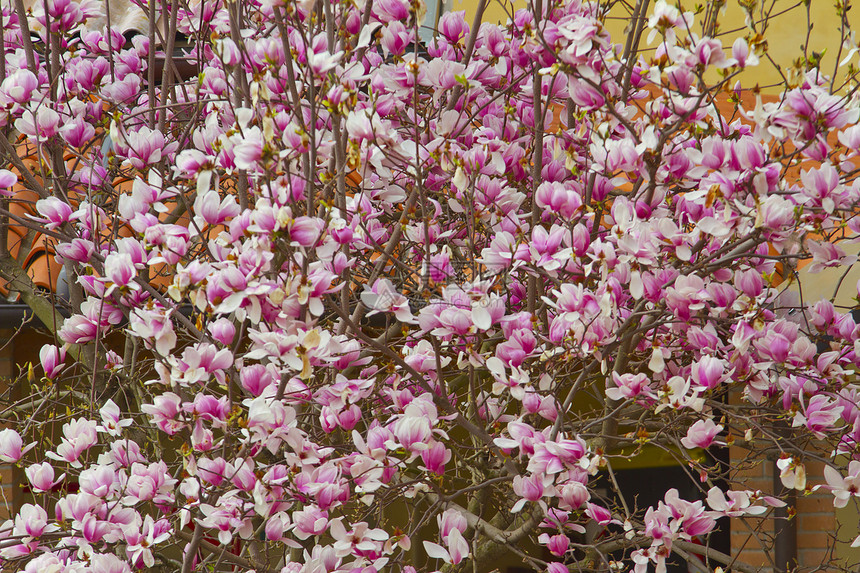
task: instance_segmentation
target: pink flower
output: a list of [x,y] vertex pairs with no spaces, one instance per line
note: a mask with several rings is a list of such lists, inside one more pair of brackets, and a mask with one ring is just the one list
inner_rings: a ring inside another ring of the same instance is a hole
[[392,283],[386,279],[377,279],[371,288],[364,291],[361,295],[361,302],[370,309],[368,316],[381,312],[393,312],[396,318],[402,322],[407,323],[415,323],[416,320],[412,314],[406,297],[396,290]]
[[197,460],[198,474],[203,482],[216,486],[219,486],[226,478],[228,472],[232,473],[232,467],[228,466],[227,461],[220,457],[213,459],[202,457]]
[[330,533],[335,541],[333,546],[338,556],[343,557],[350,555],[364,555],[382,551],[382,542],[388,541],[389,536],[383,529],[370,529],[367,523],[363,522],[352,524],[352,530],[348,532],[340,520],[331,521]]
[[152,501],[158,505],[168,504],[174,502],[174,485],[179,481],[171,476],[164,461],[161,461],[147,465],[136,463],[132,464],[130,472],[123,491],[125,495],[122,500],[124,504],[131,505],[146,501]]
[[834,507],[841,508],[846,506],[852,497],[860,497],[860,461],[853,460],[849,463],[848,470],[848,475],[843,478],[840,472],[829,465],[825,465],[824,470],[824,476],[827,482],[827,486],[822,486],[831,491],[834,497]]
[[23,443],[21,436],[13,429],[7,428],[0,431],[0,461],[7,463],[14,463],[18,462],[26,451],[33,447],[32,445],[22,449]]
[[611,512],[605,508],[601,506],[588,502],[585,511],[586,515],[601,525],[608,525],[612,520]]
[[111,553],[93,553],[90,557],[90,569],[91,573],[131,573],[131,568],[127,563]]
[[[0,169],[0,189],[10,189],[18,182],[18,178],[16,174],[11,171],[4,169]],[[8,195],[9,193],[5,191],[1,194]]]
[[328,513],[311,504],[306,504],[304,508],[292,514],[292,520],[294,524],[294,534],[298,539],[303,540],[310,538],[308,537],[319,535],[327,529],[328,525]]
[[[114,285],[120,287],[126,287],[130,286],[137,287],[137,285],[132,282],[137,274],[135,267],[130,255],[123,253],[112,253],[105,258],[104,266],[106,278]],[[105,294],[109,294],[110,289]]]
[[722,360],[710,355],[705,355],[699,361],[693,364],[692,369],[692,380],[698,384],[698,389],[703,390],[713,389],[721,383],[724,378],[724,374],[725,366]]
[[54,345],[44,345],[40,351],[40,362],[44,371],[46,379],[54,379],[57,375],[64,367],[64,363],[66,352],[65,347],[59,349]]
[[483,249],[481,255],[481,261],[487,268],[491,272],[499,272],[504,270],[512,265],[514,258],[514,254],[517,250],[517,245],[516,240],[512,234],[506,231],[500,231],[495,235],[488,248]]
[[270,541],[278,541],[283,539],[285,533],[290,525],[289,515],[283,512],[270,516],[266,520],[265,529],[266,539]]
[[22,133],[40,142],[44,142],[58,133],[60,125],[60,115],[51,108],[44,105],[39,105],[35,113],[29,109],[20,118],[15,121],[15,127]]
[[242,139],[237,139],[233,149],[235,165],[240,169],[252,171],[257,169],[257,163],[262,159],[263,153],[263,145],[262,134],[259,128],[255,126],[250,128],[245,128]]
[[125,133],[125,141],[117,143],[118,152],[126,156],[134,169],[143,170],[146,166],[160,162],[162,157],[176,147],[174,143],[167,146],[162,131],[152,130],[142,125],[137,131]]
[[[714,510],[724,515],[731,517],[742,517],[745,515],[761,515],[767,511],[766,506],[752,505],[754,495],[758,496],[761,492],[737,491],[728,491],[724,493],[720,488],[714,486],[709,491],[707,497],[708,505]],[[773,507],[781,507],[786,504],[778,500],[768,496],[764,496],[764,501]],[[827,467],[825,467],[825,475],[827,472]]]
[[95,553],[90,556],[90,565],[91,573],[131,573],[131,569],[127,562],[123,561],[115,555],[108,553],[103,554]]
[[68,261],[78,263],[88,263],[90,260],[96,248],[91,241],[74,237],[70,243],[60,243],[55,246],[58,260],[62,261]]
[[548,534],[544,533],[539,536],[538,541],[546,546],[552,555],[558,556],[560,557],[565,555],[569,547],[570,541],[566,535],[560,534],[554,535],[550,537]]
[[750,268],[749,270],[735,273],[734,282],[735,287],[751,298],[755,298],[763,291],[763,280],[760,272]]
[[203,229],[208,225],[220,225],[239,214],[240,209],[233,195],[227,195],[222,199],[217,191],[211,190],[199,194],[194,202],[195,224],[197,228]]
[[373,8],[374,13],[384,24],[392,21],[407,21],[409,14],[409,4],[404,0],[383,0],[374,3]]
[[573,481],[561,487],[559,495],[560,501],[560,506],[563,509],[578,509],[590,499],[590,493],[585,485],[577,481]]
[[535,197],[536,201],[540,207],[548,211],[559,215],[565,219],[569,220],[582,208],[582,200],[580,192],[572,183],[565,184],[554,182],[544,182],[538,188]]
[[119,437],[122,432],[122,428],[126,427],[132,424],[132,419],[123,419],[121,411],[116,403],[112,399],[108,399],[99,411],[102,421],[102,425],[97,427],[97,431],[106,433],[115,437]]
[[275,381],[274,374],[261,364],[252,364],[241,369],[240,373],[240,380],[242,387],[254,396],[261,396],[267,388],[273,385]]
[[85,418],[78,418],[63,425],[63,432],[64,436],[61,441],[55,452],[47,452],[47,457],[53,459],[70,463],[74,467],[81,467],[82,465],[78,458],[85,451],[97,443],[96,422],[88,420]]
[[513,482],[513,491],[522,498],[511,508],[511,513],[516,513],[520,511],[527,502],[534,502],[542,498],[544,494],[544,477],[539,474],[524,477],[520,476],[515,476]]
[[0,102],[4,99],[22,105],[28,102],[31,98],[33,91],[37,89],[39,82],[36,76],[26,68],[22,68],[17,70],[6,77],[0,85]]
[[184,421],[176,419],[181,410],[181,399],[175,394],[170,391],[154,398],[154,403],[151,405],[145,404],[141,406],[141,411],[151,416],[155,424],[163,431],[169,435],[173,435],[185,427]]
[[452,456],[451,451],[446,448],[443,442],[434,442],[428,449],[424,450],[420,454],[426,470],[440,476],[444,475],[445,470],[445,466]]
[[736,62],[739,67],[743,68],[747,66],[754,66],[759,64],[759,58],[754,54],[750,55],[749,47],[744,38],[738,37],[734,42],[732,46],[732,59]]
[[209,324],[207,328],[215,340],[228,347],[232,343],[235,336],[235,328],[230,320],[225,318],[221,318]]
[[127,557],[137,567],[145,566],[149,569],[155,565],[155,559],[151,550],[170,538],[172,529],[169,521],[165,519],[153,520],[152,516],[148,515],[144,519],[140,530],[128,528],[124,530],[127,544],[125,549]]
[[154,308],[150,309],[136,308],[129,318],[132,332],[146,341],[149,345],[153,345],[158,353],[165,357],[175,347],[177,340],[170,317],[172,310]]
[[681,442],[684,447],[689,449],[700,448],[707,448],[713,443],[714,437],[723,430],[723,426],[715,424],[710,418],[706,420],[699,420],[692,425],[688,430],[685,438],[681,438]]
[[296,218],[288,228],[291,241],[299,246],[306,247],[312,247],[318,240],[325,225],[322,220],[314,217],[301,216]]
[[606,389],[606,396],[612,400],[617,400],[628,399],[643,395],[653,397],[653,393],[650,388],[650,381],[647,375],[643,373],[636,374],[626,373],[620,375],[613,371],[612,375],[615,386]]
[[820,394],[812,397],[806,406],[801,403],[802,410],[795,414],[792,424],[793,427],[804,425],[819,439],[823,439],[828,431],[834,430],[840,423],[842,412],[842,408],[836,399]]
[[16,517],[14,521],[13,535],[19,535],[24,537],[37,538],[41,537],[45,533],[51,533],[59,528],[55,525],[49,525],[47,522],[47,513],[42,507],[29,504],[24,504]]
[[62,481],[66,474],[61,475],[57,480],[54,480],[54,469],[48,461],[38,464],[34,464],[25,469],[25,473],[29,481],[33,487],[34,491],[41,493],[50,491],[54,486]]
[[70,220],[73,211],[69,204],[56,197],[51,196],[45,199],[41,199],[36,202],[36,210],[45,218],[47,223],[46,227],[51,230],[55,229]]
[[468,34],[470,29],[469,25],[465,20],[465,11],[455,12],[448,12],[446,11],[439,20],[438,28],[440,33],[452,44],[456,44]]
[[428,449],[431,436],[431,427],[429,422],[426,418],[415,416],[402,416],[394,425],[393,431],[394,435],[401,447],[409,451],[416,453]]
[[431,558],[441,558],[447,563],[457,564],[469,555],[469,546],[462,534],[468,525],[464,516],[455,509],[451,508],[436,517],[439,526],[440,536],[447,549],[435,543],[424,541],[424,546],[427,553]]
[[89,468],[81,472],[78,480],[82,492],[101,498],[106,498],[116,493],[120,490],[120,486],[115,469],[109,465],[98,465]]
[[62,137],[71,147],[80,148],[84,147],[87,143],[91,141],[95,134],[95,128],[81,116],[76,116],[64,125],[60,130]]

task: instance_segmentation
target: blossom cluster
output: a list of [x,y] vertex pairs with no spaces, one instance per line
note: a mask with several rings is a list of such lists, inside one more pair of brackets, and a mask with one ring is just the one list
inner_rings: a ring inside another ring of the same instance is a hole
[[[860,469],[860,328],[844,307],[799,296],[792,269],[807,261],[809,273],[854,265],[851,243],[860,236],[860,185],[854,177],[860,146],[860,101],[835,92],[830,78],[813,66],[775,102],[746,99],[737,78],[760,61],[764,44],[751,32],[725,48],[719,39],[694,33],[695,16],[660,0],[643,23],[653,51],[626,50],[609,36],[601,3],[573,0],[538,3],[516,11],[507,25],[468,24],[463,13],[444,13],[430,42],[419,41],[420,6],[404,0],[361,3],[329,1],[168,2],[152,4],[166,37],[92,28],[100,13],[96,3],[50,0],[26,12],[4,3],[0,126],[11,143],[0,171],[1,210],[10,237],[41,236],[69,291],[67,315],[40,307],[38,290],[10,252],[0,253],[9,290],[24,293],[56,340],[40,349],[40,365],[26,382],[38,407],[25,417],[19,403],[3,410],[3,422],[27,421],[0,431],[0,460],[22,467],[31,495],[0,528],[0,561],[19,570],[118,573],[150,568],[318,573],[432,570],[487,555],[486,546],[500,545],[538,569],[566,572],[587,548],[640,573],[716,530],[722,518],[765,518],[782,500],[732,484],[707,452],[742,440],[751,453],[778,447],[783,481],[789,488],[831,490],[837,508],[855,500]],[[605,482],[613,467],[650,448],[664,450],[695,470],[700,497],[686,500],[670,488],[658,504],[639,510]],[[822,484],[805,484],[803,446],[833,457]],[[707,551],[702,558],[714,566],[732,564]],[[852,459],[844,478],[837,459]]]

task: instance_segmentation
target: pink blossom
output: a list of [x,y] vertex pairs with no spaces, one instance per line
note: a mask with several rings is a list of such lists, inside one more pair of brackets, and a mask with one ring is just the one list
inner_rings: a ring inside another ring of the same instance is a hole
[[586,515],[601,525],[608,525],[612,519],[611,513],[604,507],[588,502],[585,511]]
[[171,537],[172,528],[167,519],[153,520],[152,516],[146,515],[139,530],[125,529],[127,544],[125,550],[127,556],[136,567],[145,566],[150,568],[154,566],[155,560],[151,548],[157,546]]
[[[736,491],[728,491],[724,493],[720,488],[715,486],[710,489],[707,496],[708,505],[714,510],[719,512],[724,515],[731,517],[741,517],[745,515],[761,515],[767,511],[766,507],[758,505],[752,505],[753,498],[750,494],[754,492]],[[771,498],[772,502],[777,508],[785,504]]]
[[558,183],[544,182],[538,188],[536,194],[536,200],[539,206],[566,219],[572,218],[577,211],[582,208],[582,199],[579,190],[571,186],[573,184],[566,185]]
[[[0,189],[4,190],[12,188],[18,181],[18,177],[11,171],[4,169],[0,169]],[[9,195],[9,193],[3,190],[0,194]]]
[[174,501],[174,491],[173,486],[179,481],[170,476],[164,460],[147,465],[139,463],[132,464],[131,470],[123,489],[124,494],[123,503],[127,505],[131,505],[146,501],[152,501],[156,504],[168,504]]
[[123,562],[118,556],[111,554],[101,554],[97,553],[90,556],[90,565],[92,573],[131,573],[131,569],[127,562]]
[[421,457],[427,471],[434,473],[440,476],[444,475],[446,463],[451,459],[452,455],[451,451],[446,448],[443,442],[434,442],[431,446],[420,453]]
[[111,253],[105,260],[104,266],[106,278],[115,285],[121,287],[126,287],[131,285],[137,273],[131,258],[128,254],[122,253]]
[[625,373],[620,375],[613,371],[612,376],[615,387],[610,387],[606,389],[606,393],[607,397],[613,400],[618,400],[634,398],[640,395],[653,396],[653,393],[650,388],[650,381],[647,375],[641,373],[637,374]]
[[560,506],[563,509],[580,509],[590,498],[590,493],[585,485],[577,481],[573,481],[561,487],[559,492]]
[[820,439],[824,438],[827,432],[835,429],[840,423],[842,409],[837,400],[821,394],[812,397],[802,410],[795,414],[792,424],[794,427],[805,425],[814,435]]
[[29,70],[24,68],[14,71],[5,78],[0,85],[0,99],[4,99],[22,105],[28,102],[39,84],[38,78]]
[[95,249],[93,243],[88,240],[78,238],[74,238],[71,242],[58,244],[56,248],[57,255],[59,259],[80,263],[84,263],[89,261]]
[[54,229],[60,226],[69,220],[73,212],[71,206],[67,203],[56,197],[50,197],[36,201],[36,209],[47,221],[47,229]]
[[124,141],[118,143],[118,151],[126,156],[131,164],[135,169],[142,170],[148,165],[157,163],[162,160],[163,155],[168,153],[174,148],[176,144],[166,144],[163,133],[157,130],[151,130],[143,125],[137,130],[125,134]]
[[849,463],[848,470],[848,475],[843,478],[840,472],[829,465],[825,465],[824,470],[824,476],[827,482],[827,486],[822,486],[831,491],[834,497],[834,507],[841,508],[846,506],[851,498],[860,496],[860,462],[853,460]]
[[167,355],[175,346],[177,340],[170,317],[171,311],[157,308],[149,309],[136,308],[129,318],[132,331],[153,346],[160,355]]
[[40,142],[45,142],[52,137],[57,134],[60,128],[60,115],[51,108],[44,105],[38,105],[35,112],[29,109],[25,112],[23,116],[15,121],[15,127],[21,132]]
[[425,549],[429,557],[442,559],[447,563],[457,564],[470,554],[468,543],[462,535],[468,525],[465,518],[457,509],[448,509],[437,517],[441,537],[445,547],[428,541],[424,541]]
[[511,512],[515,513],[521,510],[527,502],[534,502],[542,498],[544,494],[544,477],[540,475],[532,475],[527,477],[515,476],[513,482],[513,491],[522,498],[512,507]]
[[445,12],[439,20],[439,31],[450,43],[455,44],[465,37],[469,32],[469,26],[465,19],[465,11],[458,12]]
[[750,54],[749,47],[744,38],[738,37],[734,42],[732,46],[732,57],[739,67],[743,68],[747,66],[756,66],[759,62],[758,56],[754,54]]
[[25,473],[29,482],[32,486],[34,491],[41,493],[51,491],[54,486],[63,480],[65,474],[61,475],[58,479],[54,479],[55,474],[54,469],[49,462],[41,462],[43,463],[34,464],[25,469]]
[[371,288],[362,292],[361,297],[362,303],[371,309],[367,316],[380,312],[393,312],[396,318],[401,321],[407,323],[414,323],[415,319],[410,311],[408,301],[405,297],[395,289],[391,282],[386,279],[377,279]]
[[723,426],[716,424],[710,419],[696,421],[688,430],[685,438],[681,438],[681,443],[684,447],[689,449],[700,448],[707,448],[712,444],[715,437],[723,430]]
[[24,504],[21,508],[14,520],[13,534],[31,538],[40,538],[44,533],[48,533],[58,530],[57,526],[48,524],[46,511],[41,507],[30,504]]
[[185,426],[184,422],[176,418],[181,410],[181,398],[172,392],[168,392],[154,398],[154,403],[151,405],[145,404],[141,406],[141,411],[151,416],[155,424],[163,431],[169,435],[173,435]]
[[295,534],[300,540],[304,540],[311,536],[319,535],[327,529],[328,525],[328,516],[327,512],[313,505],[306,505],[303,509],[293,512],[292,518],[295,528]]
[[265,389],[270,387],[274,384],[275,380],[272,373],[267,368],[260,364],[255,364],[244,367],[240,372],[240,380],[243,388],[255,396],[260,396],[264,393]]
[[120,436],[122,432],[122,428],[126,427],[132,424],[132,419],[123,419],[122,414],[118,406],[112,399],[108,399],[99,411],[102,421],[102,425],[97,427],[97,431],[116,437]]
[[324,222],[319,219],[305,216],[300,216],[293,221],[289,228],[289,235],[291,239],[296,245],[304,247],[311,247],[316,243],[324,227]]
[[7,463],[15,463],[19,461],[24,453],[31,447],[23,448],[23,442],[20,435],[15,430],[8,428],[0,430],[0,461]]
[[216,191],[212,190],[208,190],[197,195],[194,205],[195,219],[195,224],[197,228],[202,229],[209,225],[220,225],[239,214],[239,207],[233,195],[227,195],[222,199]]
[[60,130],[62,137],[70,146],[78,148],[84,147],[92,139],[95,134],[95,128],[82,117],[76,116],[63,126]]
[[692,369],[692,380],[697,383],[700,390],[709,390],[715,388],[723,381],[725,374],[725,367],[722,360],[713,356],[707,355],[702,357],[699,361],[693,364]]
[[112,497],[118,493],[120,489],[120,483],[117,477],[115,468],[109,465],[98,465],[89,468],[81,472],[78,480],[82,492],[92,495],[96,497],[105,498]]
[[85,451],[97,443],[96,423],[85,418],[79,418],[63,424],[63,437],[60,444],[56,449],[56,453],[50,451],[46,454],[49,458],[70,463],[74,467],[81,467],[82,465],[79,458]]
[[209,324],[207,328],[215,340],[225,345],[229,345],[232,343],[235,336],[235,328],[232,323],[232,322],[225,318],[221,318]]
[[64,367],[64,364],[66,352],[65,348],[58,348],[54,345],[44,345],[40,351],[40,362],[44,371],[46,379],[54,379]]
[[557,556],[563,556],[566,554],[569,547],[570,541],[567,535],[559,534],[551,536],[545,533],[540,535],[538,541],[546,546],[551,554]]

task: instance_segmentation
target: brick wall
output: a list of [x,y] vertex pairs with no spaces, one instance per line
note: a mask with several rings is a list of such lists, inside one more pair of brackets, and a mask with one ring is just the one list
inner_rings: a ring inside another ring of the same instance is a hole
[[[858,550],[850,548],[850,544],[859,532],[860,514],[854,504],[837,511],[833,505],[833,496],[826,490],[810,492],[811,486],[824,483],[822,462],[805,460],[808,488],[807,492],[797,492],[793,518],[796,528],[797,556],[797,573],[811,573],[817,571],[857,570],[860,557]],[[748,518],[742,519],[738,518],[731,521],[731,539],[732,555],[744,562],[766,572],[773,571],[775,531],[773,519]],[[774,489],[773,479],[775,464],[774,459],[755,459],[744,447],[732,446],[730,450],[732,477],[738,481],[740,487],[772,493]]]

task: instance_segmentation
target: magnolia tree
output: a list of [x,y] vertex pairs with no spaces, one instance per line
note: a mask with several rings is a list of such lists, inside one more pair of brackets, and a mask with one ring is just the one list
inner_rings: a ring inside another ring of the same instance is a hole
[[[154,24],[138,35],[111,25],[118,3],[3,0],[0,62],[1,268],[10,296],[27,303],[53,338],[16,383],[16,400],[0,410],[0,460],[17,465],[28,490],[0,530],[3,570],[117,573],[137,570],[311,573],[491,569],[505,553],[534,570],[648,570],[680,557],[694,569],[752,569],[737,555],[709,546],[708,535],[738,517],[770,523],[786,492],[750,491],[714,452],[738,444],[747,461],[775,459],[786,488],[829,491],[837,508],[855,502],[860,488],[860,388],[852,371],[860,361],[860,330],[845,307],[804,297],[794,269],[808,259],[811,271],[854,264],[846,249],[860,233],[857,173],[860,129],[853,82],[840,83],[812,57],[800,61],[779,100],[738,105],[744,70],[766,59],[765,22],[752,10],[740,38],[723,47],[710,6],[700,14],[639,0],[622,44],[615,44],[604,26],[609,6],[596,2],[535,0],[503,26],[481,23],[485,0],[470,24],[461,12],[442,15],[430,40],[419,40],[422,2],[302,0],[152,2],[136,7]],[[647,451],[662,451],[688,472],[693,497],[670,488],[649,508],[618,486],[617,467]],[[35,286],[24,264],[30,245],[42,242],[57,261],[56,288],[47,294]],[[826,462],[825,476],[805,480],[805,462]],[[845,26],[845,65],[849,78],[855,49]]]

